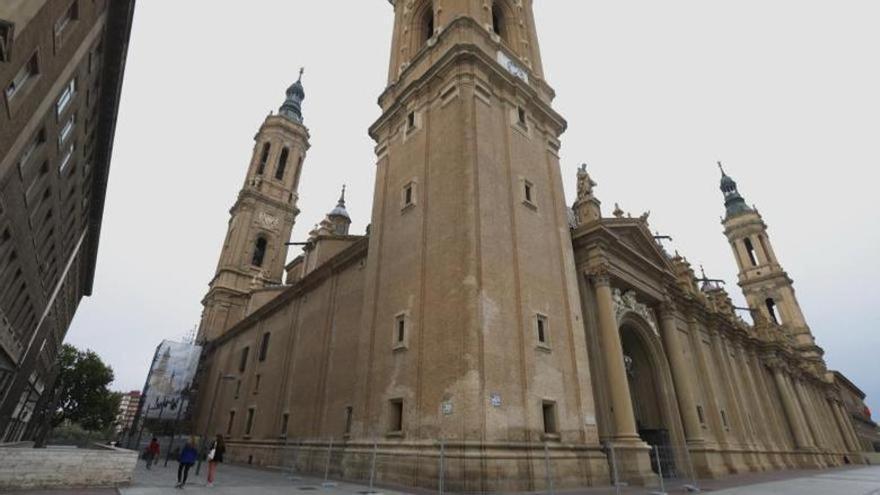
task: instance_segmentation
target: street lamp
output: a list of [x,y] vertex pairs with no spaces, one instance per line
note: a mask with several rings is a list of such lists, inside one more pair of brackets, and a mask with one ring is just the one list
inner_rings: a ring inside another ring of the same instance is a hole
[[210,425],[211,425],[214,410],[219,392],[220,384],[223,381],[231,381],[238,378],[234,375],[229,374],[225,375],[218,373],[218,378],[216,382],[211,404],[206,420],[203,437],[202,438],[202,455],[199,456],[198,463],[196,469],[196,475],[198,475],[202,464],[202,459],[206,456],[207,439]]

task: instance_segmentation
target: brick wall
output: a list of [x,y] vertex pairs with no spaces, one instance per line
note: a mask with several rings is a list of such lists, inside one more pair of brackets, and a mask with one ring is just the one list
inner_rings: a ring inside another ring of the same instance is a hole
[[137,460],[137,452],[94,444],[92,449],[59,448],[33,449],[27,444],[0,444],[0,490],[65,487],[93,487],[118,486],[130,483]]

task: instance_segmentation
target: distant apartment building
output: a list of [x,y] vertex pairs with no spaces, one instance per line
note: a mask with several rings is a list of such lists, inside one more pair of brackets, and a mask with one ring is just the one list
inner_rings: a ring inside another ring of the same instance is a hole
[[140,390],[135,390],[122,395],[118,411],[116,422],[116,429],[117,433],[127,432],[130,431],[138,410],[141,394]]
[[31,417],[55,379],[56,357],[81,298],[91,294],[120,94],[135,0],[1,0],[0,5],[0,441],[15,441],[32,435]]

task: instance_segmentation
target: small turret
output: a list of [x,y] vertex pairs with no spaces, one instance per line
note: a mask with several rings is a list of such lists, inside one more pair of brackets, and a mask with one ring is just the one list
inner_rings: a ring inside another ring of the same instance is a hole
[[720,188],[724,195],[725,200],[726,214],[727,218],[735,216],[739,214],[752,211],[738,191],[737,184],[733,179],[725,173],[721,161],[717,162],[722,175]]

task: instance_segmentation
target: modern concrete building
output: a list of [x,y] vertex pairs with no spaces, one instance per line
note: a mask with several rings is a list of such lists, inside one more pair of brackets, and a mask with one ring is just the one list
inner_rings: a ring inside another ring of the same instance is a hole
[[291,87],[278,114],[268,116],[257,133],[243,188],[235,202],[217,270],[208,292],[198,340],[207,346],[200,368],[198,430],[228,435],[228,458],[265,465],[286,465],[284,445],[295,440],[299,469],[318,469],[332,437],[339,460],[335,474],[353,478],[369,471],[373,448],[381,458],[377,475],[384,482],[436,488],[442,446],[447,490],[477,492],[542,490],[549,457],[557,488],[609,484],[612,458],[621,477],[636,484],[655,480],[650,447],[665,449],[667,473],[692,467],[701,476],[717,477],[746,471],[833,466],[861,460],[851,420],[798,304],[792,282],[776,256],[762,215],[746,203],[732,178],[723,172],[724,232],[731,246],[754,325],[743,322],[720,283],[696,275],[685,258],[664,252],[649,228],[648,214],[632,218],[619,209],[605,216],[585,165],[578,173],[577,201],[566,206],[558,157],[566,121],[553,108],[554,92],[544,77],[531,0],[396,0],[388,86],[379,99],[382,114],[368,131],[376,143],[376,177],[371,225],[366,235],[352,235],[344,196],[311,233],[303,254],[284,266],[309,138],[301,107],[306,93],[300,80]]
[[91,294],[118,106],[134,4],[134,0],[5,0],[0,3],[0,217],[0,440],[13,441],[29,435],[28,424],[46,389],[54,382],[55,358],[81,298]]

